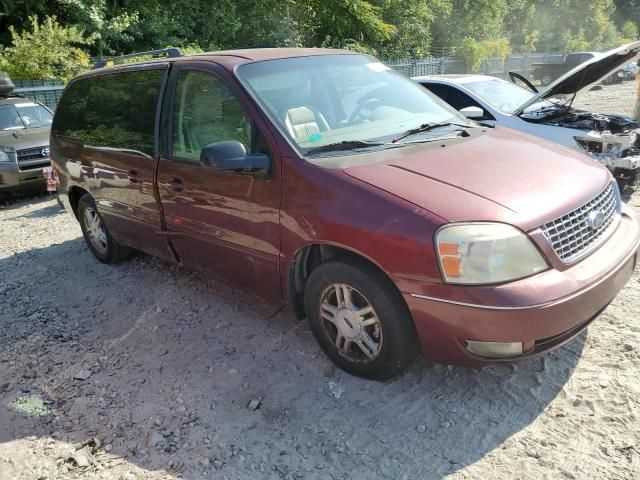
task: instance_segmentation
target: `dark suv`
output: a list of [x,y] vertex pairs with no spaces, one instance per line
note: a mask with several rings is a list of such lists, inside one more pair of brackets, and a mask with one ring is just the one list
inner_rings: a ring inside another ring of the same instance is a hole
[[52,112],[44,106],[32,100],[13,94],[13,84],[0,71],[0,195],[11,193],[23,193],[45,190],[45,180],[42,173],[42,169],[50,166],[49,153],[49,143],[50,127],[53,116]]
[[406,368],[419,352],[436,361],[473,365],[535,357],[566,343],[586,327],[623,287],[637,263],[640,230],[634,214],[622,201],[609,171],[579,153],[507,129],[486,127],[470,121],[421,87],[373,58],[353,52],[317,49],[254,49],[181,56],[172,50],[167,58],[92,70],[71,81],[61,98],[52,127],[51,146],[63,204],[78,218],[89,248],[102,263],[121,261],[135,248],[288,303],[299,317],[307,316],[317,340],[333,361],[351,373],[375,379],[389,378]]

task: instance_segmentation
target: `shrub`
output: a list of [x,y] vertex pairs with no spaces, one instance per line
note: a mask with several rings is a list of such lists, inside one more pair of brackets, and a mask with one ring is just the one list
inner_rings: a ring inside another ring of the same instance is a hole
[[89,56],[78,46],[89,44],[83,32],[74,27],[67,27],[60,25],[55,17],[46,17],[40,24],[36,16],[30,17],[31,29],[19,32],[13,27],[9,27],[12,40],[11,45],[0,50],[0,70],[4,71],[12,78],[16,80],[47,79],[60,79],[66,81],[78,73],[89,68]]
[[463,57],[473,72],[478,71],[483,61],[496,57],[504,58],[512,52],[507,38],[500,38],[492,40],[483,40],[479,41],[469,37],[465,37],[456,51],[459,56]]

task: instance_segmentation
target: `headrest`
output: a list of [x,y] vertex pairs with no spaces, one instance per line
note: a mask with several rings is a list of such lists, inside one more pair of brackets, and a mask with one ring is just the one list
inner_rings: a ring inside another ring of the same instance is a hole
[[288,110],[287,116],[292,125],[299,125],[309,123],[315,123],[316,121],[315,116],[311,110],[305,107],[299,107]]

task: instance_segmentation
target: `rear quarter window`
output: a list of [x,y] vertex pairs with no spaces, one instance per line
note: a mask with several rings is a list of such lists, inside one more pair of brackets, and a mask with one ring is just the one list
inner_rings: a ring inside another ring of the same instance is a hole
[[82,142],[85,146],[135,151],[147,155],[154,155],[154,127],[157,102],[165,71],[160,69],[135,71],[112,73],[78,79],[68,87],[57,108],[52,127],[53,134]]

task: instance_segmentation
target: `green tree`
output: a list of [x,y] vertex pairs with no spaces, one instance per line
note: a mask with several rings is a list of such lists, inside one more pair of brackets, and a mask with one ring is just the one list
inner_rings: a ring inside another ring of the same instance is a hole
[[22,26],[29,23],[30,16],[36,15],[41,18],[48,14],[54,16],[55,8],[51,1],[47,0],[0,0],[0,45],[8,45],[11,41],[11,35],[9,27],[14,26]]
[[493,40],[476,40],[470,37],[465,37],[460,43],[457,51],[458,55],[462,56],[467,62],[472,71],[478,71],[483,61],[492,58],[504,58],[512,52],[507,38],[500,38]]
[[43,22],[39,23],[37,17],[33,16],[29,19],[31,29],[19,32],[13,26],[9,27],[11,38],[11,45],[0,50],[0,70],[4,71],[11,77],[18,80],[53,78],[67,80],[81,71],[89,67],[89,58],[85,51],[77,46],[82,45],[87,45],[88,42],[82,31],[74,27],[61,26],[55,17],[46,17]]
[[395,26],[395,30],[389,38],[384,40],[381,44],[376,46],[379,53],[387,57],[393,57],[412,56],[417,57],[427,55],[432,42],[431,27],[436,18],[437,13],[449,12],[451,7],[451,0],[382,0],[378,4],[382,10],[382,16],[385,22]]
[[450,8],[441,11],[432,26],[433,44],[456,47],[461,45],[465,38],[469,38],[478,41],[499,39],[503,37],[503,24],[508,11],[506,0],[452,0]]
[[622,36],[625,41],[630,42],[640,39],[639,29],[637,24],[631,20],[627,20],[623,25],[620,32]]
[[544,26],[535,21],[536,18],[537,4],[529,0],[511,0],[508,4],[508,9],[504,19],[503,31],[509,36],[511,46],[516,50],[522,52],[535,52],[540,38],[540,31]]
[[210,50],[267,45],[282,46],[345,47],[391,57],[427,55],[432,47],[455,47],[475,64],[481,57],[506,51],[505,46],[521,51],[565,51],[578,49],[601,50],[637,38],[640,25],[640,0],[462,0],[215,0],[58,0],[0,0],[0,45],[9,45],[13,40],[11,26],[20,30],[35,16],[42,21],[47,17],[56,17],[61,27],[69,26],[86,33],[79,45],[89,55],[113,55],[173,46]]
[[94,53],[100,56],[114,53],[113,46],[131,44],[135,36],[133,32],[140,28],[140,24],[137,11],[122,11],[107,3],[107,0],[58,0],[69,22],[81,29],[88,35],[88,41],[93,45]]
[[371,47],[389,41],[396,32],[396,27],[384,21],[381,8],[364,0],[292,0],[292,12],[297,19],[303,44],[307,46],[342,47],[348,46],[367,45]]
[[588,2],[581,0],[538,0],[536,4],[534,15],[530,21],[530,25],[539,25],[540,35],[537,47],[538,51],[561,51],[598,50],[613,47],[619,40],[619,35],[613,21],[615,9],[614,0],[592,0]]
[[633,40],[640,40],[640,35],[637,30],[640,30],[640,0],[614,0],[615,8],[615,14],[614,18],[617,24],[624,30],[624,26],[628,22],[635,25],[636,28],[634,36],[628,37],[627,34],[632,32],[622,33],[624,37]]

